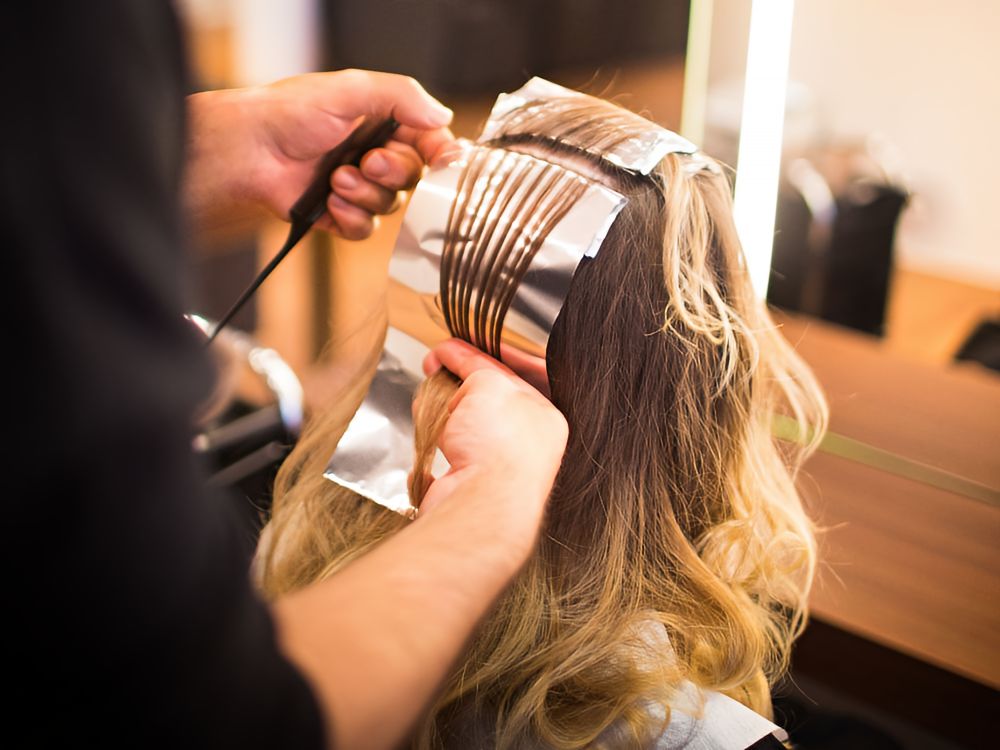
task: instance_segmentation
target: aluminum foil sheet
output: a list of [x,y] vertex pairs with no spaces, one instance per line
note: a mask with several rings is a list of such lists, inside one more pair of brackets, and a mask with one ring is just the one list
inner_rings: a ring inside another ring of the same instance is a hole
[[[603,144],[594,144],[579,141],[570,126],[558,138],[561,142],[591,153],[618,167],[647,176],[668,153],[696,154],[699,150],[697,146],[681,136],[625,109],[617,109],[608,125],[608,130],[624,136]],[[575,107],[580,100],[592,100],[605,109],[607,103],[535,76],[517,91],[499,96],[479,139],[479,143],[489,143],[501,136],[538,135],[538,129],[534,125],[540,115],[547,116],[551,113],[553,101],[570,100]]]
[[[671,707],[670,721],[664,733],[658,738],[653,746],[654,750],[717,750],[721,748],[748,748],[768,735],[773,735],[777,741],[787,741],[788,735],[782,728],[737,701],[714,691],[702,691],[690,682],[683,682]],[[661,719],[663,711],[661,706],[653,706],[651,713]]]
[[[414,430],[411,408],[414,393],[423,379],[422,360],[429,349],[415,339],[391,327],[387,333],[384,349],[368,394],[351,421],[324,473],[326,478],[399,513],[412,517],[416,512],[409,502],[407,483],[414,456]],[[432,474],[437,477],[448,471],[447,461],[439,451],[432,466]]]

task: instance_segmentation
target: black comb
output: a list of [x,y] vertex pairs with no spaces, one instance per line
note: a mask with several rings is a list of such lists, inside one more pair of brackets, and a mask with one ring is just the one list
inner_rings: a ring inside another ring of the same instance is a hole
[[331,175],[336,168],[348,164],[358,166],[365,153],[386,143],[398,127],[398,123],[393,118],[377,119],[368,117],[359,125],[339,144],[324,155],[317,166],[314,179],[295,203],[290,210],[291,227],[285,243],[275,256],[244,291],[217,324],[207,340],[209,344],[250,298],[278,265],[308,232],[316,221],[326,212],[326,205],[331,189]]

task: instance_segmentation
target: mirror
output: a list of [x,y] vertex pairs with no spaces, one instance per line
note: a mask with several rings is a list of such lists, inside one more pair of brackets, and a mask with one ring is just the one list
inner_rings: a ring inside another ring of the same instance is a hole
[[[1000,215],[993,205],[994,120],[1000,113],[1000,94],[992,79],[1000,17],[990,4],[962,4],[960,10],[925,0],[873,4],[852,0],[845,2],[797,2],[793,14],[781,187],[768,299],[779,307],[811,315],[881,338],[885,350],[928,363],[953,361],[981,325],[995,328],[1000,312],[1000,254],[996,249]],[[750,0],[714,0],[705,105],[705,148],[735,165],[751,4]]]

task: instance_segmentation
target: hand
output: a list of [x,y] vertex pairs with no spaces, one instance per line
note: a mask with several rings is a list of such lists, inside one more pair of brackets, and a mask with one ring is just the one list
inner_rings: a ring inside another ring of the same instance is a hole
[[422,501],[418,519],[330,577],[279,599],[273,607],[281,650],[308,676],[326,716],[333,716],[331,742],[338,747],[398,747],[442,684],[478,623],[531,554],[548,496],[563,454],[567,436],[566,420],[543,396],[497,361],[454,339],[437,346],[424,362],[428,375],[443,365],[465,381],[448,406],[451,413],[439,443],[452,468],[433,483]]
[[429,375],[442,365],[464,381],[449,406],[450,415],[439,442],[439,447],[451,465],[450,471],[431,485],[420,506],[421,515],[434,512],[435,506],[468,502],[456,496],[455,487],[472,474],[489,488],[492,501],[503,500],[500,516],[521,524],[521,530],[528,539],[533,539],[564,452],[568,435],[566,419],[542,394],[499,362],[464,342],[451,340],[436,347],[425,359],[424,368]]
[[376,215],[391,212],[398,204],[398,192],[412,188],[419,179],[424,164],[443,159],[455,142],[447,128],[452,112],[432,98],[413,79],[391,74],[349,70],[298,76],[262,87],[197,94],[188,99],[191,112],[191,137],[186,194],[187,203],[196,223],[205,226],[247,222],[264,210],[286,219],[290,208],[312,179],[319,158],[347,136],[364,115],[383,117],[391,115],[402,124],[386,147],[372,150],[362,159],[360,167],[344,166],[334,172],[327,214],[316,225],[348,239],[363,239],[373,232]]

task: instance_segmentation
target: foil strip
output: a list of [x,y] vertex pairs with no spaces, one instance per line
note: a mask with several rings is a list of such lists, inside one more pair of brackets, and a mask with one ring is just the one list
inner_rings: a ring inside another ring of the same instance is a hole
[[[411,407],[416,389],[423,380],[422,359],[429,349],[417,340],[391,327],[387,332],[384,349],[368,394],[349,424],[324,472],[324,477],[392,510],[412,518],[417,510],[410,504],[408,493],[408,478],[414,455],[414,430]],[[436,478],[447,471],[448,463],[439,450],[432,465],[432,473]]]
[[[675,701],[671,703],[670,721],[664,733],[659,737],[655,746],[657,750],[715,750],[719,748],[748,748],[768,735],[773,735],[780,743],[788,739],[787,731],[733,699],[714,691],[699,690],[692,682],[686,681],[680,687]],[[662,716],[662,707],[654,706],[652,711],[657,717]]]
[[[667,154],[678,153],[696,156],[699,152],[699,147],[677,134],[623,108],[614,113],[617,118],[613,127],[629,136],[600,150],[575,139],[572,131],[560,136],[557,140],[599,157],[620,168],[648,176]],[[501,136],[540,135],[532,124],[538,111],[549,109],[552,102],[559,100],[593,101],[606,107],[606,102],[538,77],[534,77],[519,89],[499,96],[479,139],[479,143],[490,143]],[[699,168],[712,168],[715,164],[695,158]]]

